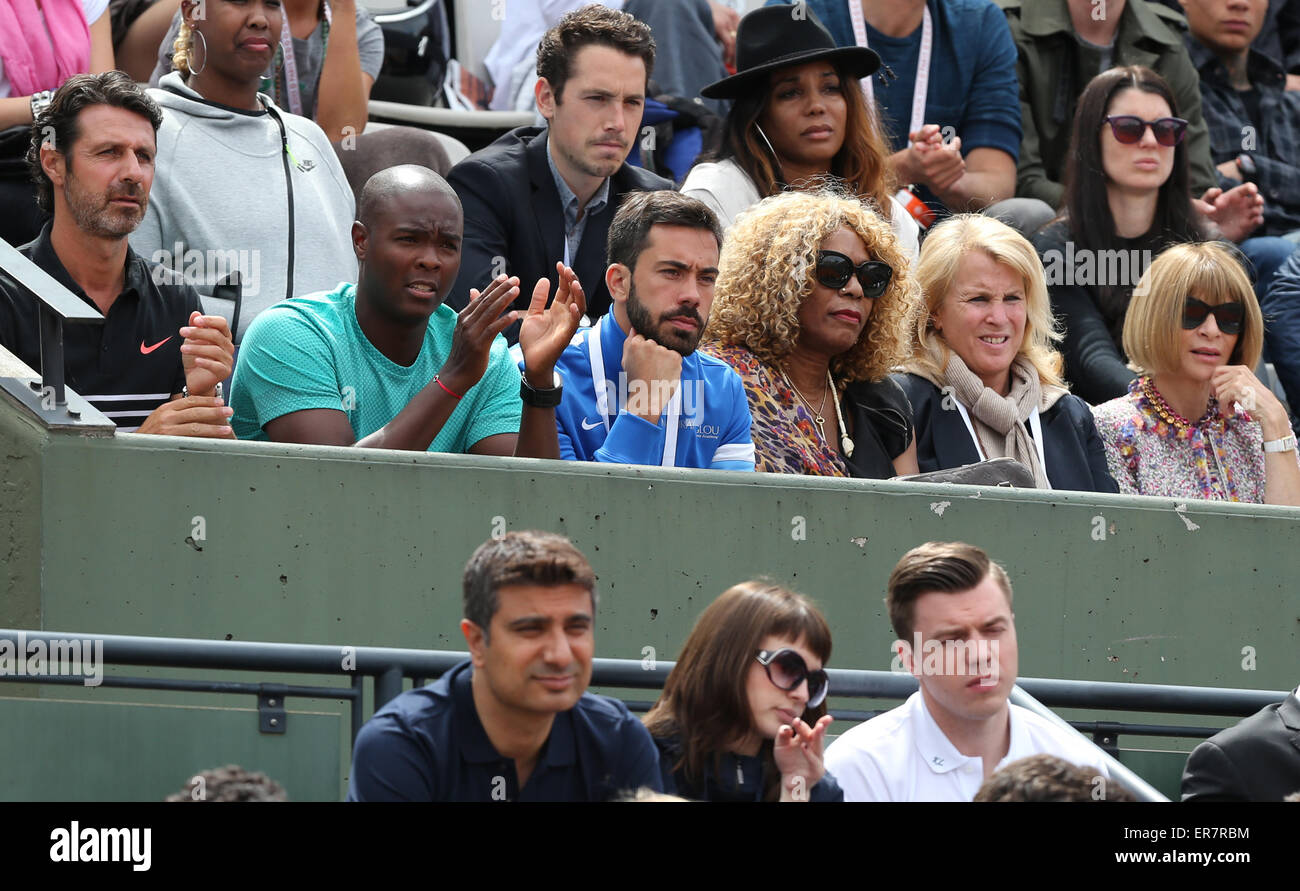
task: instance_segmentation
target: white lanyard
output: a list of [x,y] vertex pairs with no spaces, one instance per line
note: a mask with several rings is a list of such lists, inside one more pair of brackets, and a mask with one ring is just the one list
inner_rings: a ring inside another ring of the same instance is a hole
[[[932,45],[932,17],[927,4],[923,12],[922,35],[917,69],[915,79],[911,124],[908,133],[919,131],[925,123],[925,116]],[[852,21],[856,46],[868,47],[865,22],[859,0],[846,0]],[[874,91],[871,75],[860,80],[869,105],[874,107]]]
[[[297,68],[288,14],[282,10],[282,28],[280,37],[287,91],[287,99],[290,112],[297,115],[303,115]],[[327,50],[329,28],[332,23],[332,13],[328,0],[324,1],[324,9],[326,26],[325,33],[325,44]],[[324,62],[322,57],[322,70]]]
[[[1040,417],[1036,406],[1030,413],[1029,420],[1035,447],[1045,478],[1047,474]],[[980,461],[989,460],[980,442],[966,408],[960,401],[954,398],[953,400],[974,443]]]
[[[611,426],[607,382],[603,360],[602,327],[609,317],[605,316],[598,320],[589,333],[589,356],[597,410],[608,434]],[[661,467],[674,467],[682,399],[682,387],[679,381],[679,386],[671,398],[666,409],[666,423],[665,440],[661,461]]]

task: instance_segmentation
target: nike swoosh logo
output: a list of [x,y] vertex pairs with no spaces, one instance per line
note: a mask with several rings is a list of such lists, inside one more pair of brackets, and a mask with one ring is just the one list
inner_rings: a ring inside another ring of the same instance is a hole
[[585,416],[580,423],[583,430],[591,430],[603,426],[603,421],[597,420],[596,422],[589,424]]
[[169,337],[151,346],[146,347],[143,339],[140,346],[140,351],[142,355],[147,355],[159,348],[172,339],[170,335]]

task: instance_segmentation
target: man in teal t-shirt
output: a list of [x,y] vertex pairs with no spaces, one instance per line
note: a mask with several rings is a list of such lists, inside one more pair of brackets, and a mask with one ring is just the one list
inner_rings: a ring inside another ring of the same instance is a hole
[[463,219],[459,199],[442,178],[425,167],[406,165],[379,172],[365,184],[351,238],[359,263],[359,281],[330,291],[284,301],[262,312],[249,329],[241,346],[232,390],[233,427],[238,438],[349,446],[559,458],[554,409],[562,394],[554,379],[554,365],[575,331],[586,302],[571,270],[559,266],[556,299],[546,310],[549,282],[539,281],[519,333],[527,367],[522,381],[501,334],[520,314],[505,311],[518,294],[518,279],[498,278],[459,314],[443,304],[460,266]]

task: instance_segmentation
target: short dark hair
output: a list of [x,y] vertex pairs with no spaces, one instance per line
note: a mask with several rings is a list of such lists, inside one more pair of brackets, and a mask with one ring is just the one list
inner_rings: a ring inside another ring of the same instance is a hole
[[228,765],[224,767],[205,770],[193,777],[177,792],[167,796],[165,802],[211,801],[216,802],[241,802],[288,801],[287,793],[280,784],[263,773],[250,771],[236,765]]
[[973,800],[977,802],[1046,802],[1133,801],[1137,800],[1127,787],[1115,780],[1100,774],[1096,768],[1079,766],[1051,754],[1039,754],[1017,760],[998,771],[982,784]]
[[467,563],[463,577],[463,615],[487,635],[491,620],[498,607],[497,593],[500,588],[515,585],[538,585],[545,586],[576,585],[583,587],[591,594],[593,611],[597,602],[596,581],[594,571],[584,555],[564,536],[542,531],[524,530],[508,532],[501,537],[488,540],[478,547]]
[[655,225],[672,225],[704,230],[712,234],[721,249],[723,234],[718,218],[710,208],[700,201],[670,190],[630,192],[625,196],[610,225],[607,241],[607,263],[618,263],[634,269],[637,258],[647,245],[651,228]]
[[1004,568],[991,560],[981,548],[961,542],[928,542],[909,551],[901,558],[890,575],[886,602],[892,626],[900,639],[907,641],[911,639],[915,602],[921,596],[928,593],[962,593],[977,586],[991,575],[1006,595],[1009,605],[1012,601],[1012,588]]
[[97,105],[107,105],[132,111],[149,120],[156,134],[163,120],[161,109],[126,73],[115,70],[97,74],[78,74],[71,77],[55,92],[49,105],[33,122],[26,158],[30,176],[37,185],[37,202],[45,212],[54,213],[53,184],[41,166],[40,155],[41,146],[47,141],[71,163],[70,149],[79,137],[78,116],[83,109]]
[[656,45],[649,27],[629,14],[611,9],[601,4],[590,4],[567,14],[552,28],[545,33],[537,49],[537,74],[550,84],[556,103],[560,103],[564,86],[571,74],[571,65],[579,50],[588,45],[596,44],[610,47],[629,55],[640,57],[644,63],[647,83],[653,70]]

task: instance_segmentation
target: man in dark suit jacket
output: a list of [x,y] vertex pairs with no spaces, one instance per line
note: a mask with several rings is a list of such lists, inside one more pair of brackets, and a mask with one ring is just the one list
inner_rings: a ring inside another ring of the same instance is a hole
[[1235,725],[1220,732],[1197,746],[1188,759],[1182,778],[1182,801],[1280,801],[1289,794],[1300,791],[1300,700],[1294,691],[1281,702],[1269,705]]
[[[606,238],[611,221],[624,193],[674,188],[673,183],[624,162],[640,129],[647,82],[654,63],[654,42],[647,26],[626,14],[593,4],[568,14],[542,38],[538,51],[537,107],[549,126],[516,129],[455,165],[448,178],[463,203],[465,223],[461,270],[447,303],[457,310],[469,304],[471,289],[484,290],[495,277],[509,274],[529,283],[555,274],[558,261],[574,270],[586,296],[588,316],[594,319],[610,310],[610,295],[604,281]],[[504,332],[513,343],[517,338],[518,324]],[[525,311],[528,302],[522,295],[514,308]]]

